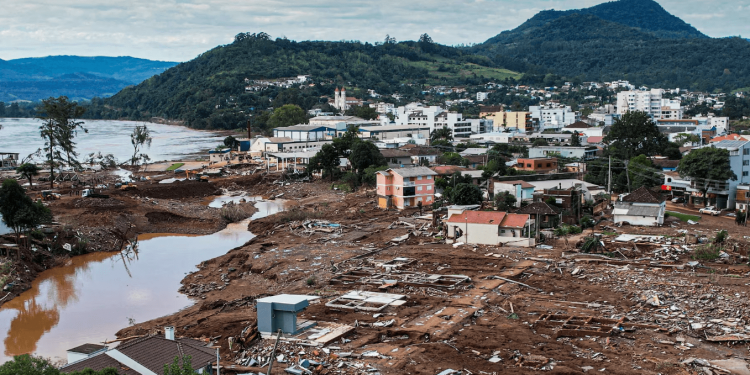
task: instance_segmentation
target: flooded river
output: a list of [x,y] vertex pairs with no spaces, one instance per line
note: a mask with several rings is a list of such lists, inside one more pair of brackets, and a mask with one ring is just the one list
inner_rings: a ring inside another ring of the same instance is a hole
[[181,280],[201,262],[221,255],[255,237],[247,229],[248,221],[282,211],[285,201],[264,202],[255,202],[259,212],[243,222],[231,225],[217,233],[205,236],[189,236],[169,234],[149,234],[140,237],[138,254],[127,258],[118,253],[95,253],[72,258],[66,265],[42,272],[29,290],[2,306],[0,310],[0,338],[3,348],[0,358],[0,364],[16,354],[32,353],[57,360],[64,360],[66,350],[85,343],[96,343],[115,338],[115,332],[128,325],[130,321],[141,322],[173,313],[191,305],[193,301],[178,292]]
[[[83,125],[88,129],[88,133],[79,131],[75,139],[81,159],[84,159],[90,153],[102,152],[104,154],[112,153],[121,163],[131,157],[133,150],[130,140],[130,135],[136,125],[146,124],[151,131],[153,139],[152,146],[142,152],[148,154],[152,161],[175,160],[214,148],[223,141],[223,137],[215,133],[195,130],[180,126],[128,121],[100,120],[86,120]],[[0,152],[16,152],[23,158],[44,146],[44,141],[39,135],[40,121],[35,119],[22,119],[0,118],[0,124],[3,128],[0,132]]]

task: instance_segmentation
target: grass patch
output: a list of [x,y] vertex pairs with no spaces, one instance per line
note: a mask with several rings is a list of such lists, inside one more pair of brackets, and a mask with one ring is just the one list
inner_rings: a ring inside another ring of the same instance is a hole
[[168,170],[166,171],[173,171],[185,165],[185,163],[175,163],[166,169]]
[[720,258],[720,252],[724,249],[720,246],[712,245],[711,243],[706,245],[697,247],[693,252],[691,258],[695,260],[714,260]]
[[230,223],[238,222],[244,220],[248,216],[238,205],[232,204],[228,204],[220,209],[220,216],[225,220]]
[[610,236],[617,235],[617,232],[605,231],[601,233],[603,234],[601,235]]
[[670,216],[676,217],[677,218],[684,222],[687,222],[688,220],[699,221],[701,220],[701,217],[699,216],[692,215],[676,212],[667,211],[666,213]]

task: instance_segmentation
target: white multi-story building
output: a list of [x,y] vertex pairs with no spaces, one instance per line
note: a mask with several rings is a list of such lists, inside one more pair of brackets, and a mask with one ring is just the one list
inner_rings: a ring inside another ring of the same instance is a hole
[[395,105],[392,103],[380,102],[376,102],[378,103],[373,103],[369,104],[370,108],[374,108],[378,114],[384,114],[391,113],[395,115],[396,111]]
[[665,119],[666,120],[677,120],[682,118],[683,112],[680,99],[663,99],[664,89],[652,89],[650,90],[640,90],[622,91],[617,94],[617,113],[621,115],[631,111],[639,111],[646,112],[655,120]]
[[716,134],[728,133],[728,129],[729,117],[716,117],[710,114],[707,116],[697,116],[692,118],[693,120],[697,120],[700,125],[705,125],[711,128],[716,127]]
[[556,106],[551,105],[549,106],[530,106],[529,111],[531,114],[532,121],[539,124],[539,130],[542,131],[549,129],[554,129],[559,130],[576,122],[576,112],[572,111],[571,106],[564,106],[560,105]]
[[463,115],[460,113],[448,111],[438,106],[432,106],[426,107],[417,103],[412,103],[405,106],[397,107],[396,112],[395,124],[401,125],[427,126],[431,131],[445,127],[450,129],[454,138],[468,138],[470,135],[484,132],[492,128],[492,121],[483,119],[463,119]]
[[482,101],[486,100],[488,98],[489,94],[488,92],[477,92],[476,96],[476,100],[481,102]]

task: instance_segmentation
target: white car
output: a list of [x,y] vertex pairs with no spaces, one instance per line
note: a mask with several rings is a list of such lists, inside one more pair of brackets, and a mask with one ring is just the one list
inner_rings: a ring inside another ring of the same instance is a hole
[[702,214],[707,214],[715,216],[718,216],[721,212],[721,210],[716,208],[715,206],[707,206],[709,207],[702,208],[698,211]]

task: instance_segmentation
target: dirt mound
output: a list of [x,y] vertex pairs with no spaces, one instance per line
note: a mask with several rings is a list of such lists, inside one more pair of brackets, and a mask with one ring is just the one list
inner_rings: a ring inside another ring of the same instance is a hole
[[110,198],[103,199],[95,198],[78,198],[80,199],[75,199],[67,205],[71,206],[75,208],[100,209],[111,210],[118,209],[122,209],[126,208],[126,204],[121,200]]
[[132,196],[138,196],[161,199],[179,199],[205,197],[220,194],[220,190],[211,183],[192,181],[188,182],[182,181],[179,181],[169,184],[139,185],[138,189],[122,192],[122,194],[126,194]]
[[168,212],[162,211],[153,211],[155,212],[150,212],[145,215],[148,220],[150,224],[160,224],[169,223],[174,224],[191,223],[198,220],[194,218],[190,218]]

